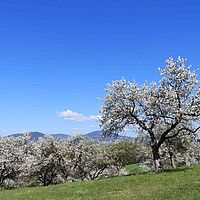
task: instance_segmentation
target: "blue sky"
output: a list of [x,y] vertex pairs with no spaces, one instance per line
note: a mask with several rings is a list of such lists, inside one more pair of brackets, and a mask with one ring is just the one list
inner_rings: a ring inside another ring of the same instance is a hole
[[[170,56],[180,56],[188,58],[188,63],[192,64],[195,68],[200,67],[200,36],[200,4],[197,0],[179,1],[143,0],[139,1],[133,0],[89,0],[70,0],[42,0],[38,1],[28,0],[8,0],[0,2],[0,113],[0,134],[4,134],[26,131],[41,131],[47,133],[83,133],[98,129],[98,124],[93,117],[98,114],[101,103],[96,97],[105,97],[104,87],[107,83],[114,79],[119,79],[123,76],[130,80],[134,79],[138,82],[158,80],[159,76],[157,70],[158,66],[164,66],[165,59]],[[67,120],[59,117],[58,113],[66,110]]]

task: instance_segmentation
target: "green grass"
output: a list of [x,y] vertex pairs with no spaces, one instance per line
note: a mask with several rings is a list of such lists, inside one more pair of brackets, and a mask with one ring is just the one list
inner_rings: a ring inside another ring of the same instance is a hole
[[[146,173],[145,169],[140,166],[142,165],[138,164],[129,164],[131,165],[126,165],[125,168],[126,172],[131,175],[135,175],[139,174]],[[150,171],[150,168],[149,169]]]
[[144,174],[120,177],[90,181],[78,182],[64,184],[45,187],[37,187],[20,189],[10,190],[6,190],[0,191],[0,200],[166,200],[170,199],[177,200],[200,200],[200,166],[195,166],[188,168],[180,168],[159,174],[151,172]]
[[126,168],[126,171],[130,174],[139,167],[139,164],[129,164],[131,165],[126,165],[125,170]]

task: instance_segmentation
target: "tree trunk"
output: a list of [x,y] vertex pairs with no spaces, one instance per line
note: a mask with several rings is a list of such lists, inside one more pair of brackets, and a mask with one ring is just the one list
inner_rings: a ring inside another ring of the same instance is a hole
[[152,147],[153,154],[153,158],[155,170],[157,172],[159,172],[160,168],[160,159],[159,161],[160,157],[158,148],[154,147]]
[[174,156],[173,152],[168,153],[170,154],[170,163],[172,168],[176,168],[175,161],[174,160]]

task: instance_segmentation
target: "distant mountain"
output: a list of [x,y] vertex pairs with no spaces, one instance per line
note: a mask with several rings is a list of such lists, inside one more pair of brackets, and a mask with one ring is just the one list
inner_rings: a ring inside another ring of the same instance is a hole
[[[40,132],[30,132],[30,134],[31,138],[29,139],[33,140],[37,140],[42,137],[44,137],[45,134],[44,134]],[[16,133],[18,134],[13,134],[7,136],[9,137],[18,137],[23,135],[23,133]]]
[[[29,139],[34,140],[39,140],[37,139],[42,138],[46,135],[40,132],[30,132],[31,138]],[[49,134],[55,138],[60,139],[62,139],[69,138],[70,136],[71,135],[63,134]],[[23,133],[18,133],[16,134],[8,135],[8,137],[18,137],[23,135]]]
[[100,129],[99,131],[95,131],[88,133],[83,136],[85,136],[91,139],[98,141],[113,141],[119,139],[129,140],[133,140],[133,138],[131,137],[120,135],[117,136],[103,137],[103,133]]
[[[131,140],[133,140],[133,138],[131,137],[120,135],[119,135],[116,137],[113,136],[109,137],[103,137],[102,132],[100,129],[99,131],[95,131],[82,135],[90,139],[92,139],[98,141],[114,141],[118,139]],[[37,139],[42,138],[46,135],[40,132],[30,132],[31,136],[30,140],[39,140]],[[65,139],[71,137],[70,135],[64,134],[49,134],[55,138],[60,139]],[[18,134],[13,134],[7,136],[9,137],[18,137],[23,135],[23,133],[16,133]]]

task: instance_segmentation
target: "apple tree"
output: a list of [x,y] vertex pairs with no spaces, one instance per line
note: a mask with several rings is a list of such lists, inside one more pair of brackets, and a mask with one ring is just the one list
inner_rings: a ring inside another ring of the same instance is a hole
[[161,77],[159,83],[153,82],[149,84],[145,83],[140,85],[135,82],[129,82],[124,79],[112,81],[112,83],[107,85],[106,91],[107,93],[100,111],[101,114],[100,125],[105,135],[117,134],[122,131],[123,131],[126,126],[134,126],[139,129],[142,129],[150,138],[154,164],[156,171],[159,171],[160,165],[159,157],[160,159],[159,151],[161,146],[166,140],[177,137],[180,133],[193,134],[200,128],[199,121],[200,123],[200,89],[197,77],[197,72],[190,69],[190,66],[186,68],[186,60],[180,57],[176,60],[170,57],[166,60],[166,64],[165,68],[159,70]]

